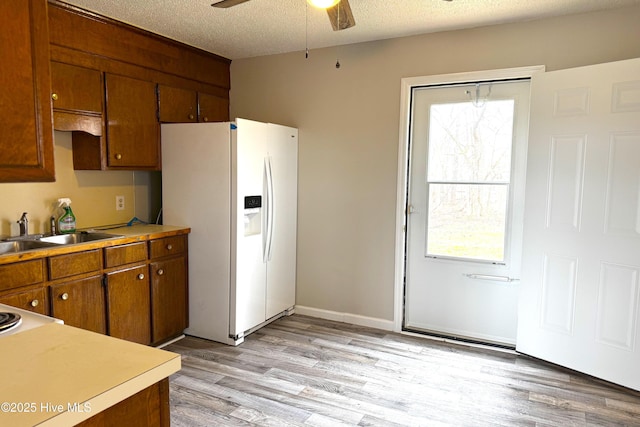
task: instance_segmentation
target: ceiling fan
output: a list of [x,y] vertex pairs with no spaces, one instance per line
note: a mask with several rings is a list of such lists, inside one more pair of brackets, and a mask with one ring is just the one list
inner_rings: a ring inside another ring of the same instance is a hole
[[[331,24],[334,31],[343,30],[355,26],[355,21],[348,0],[339,0],[337,3],[329,7],[320,7],[326,9]],[[221,0],[211,5],[211,6],[221,8],[228,8],[248,1],[250,0]],[[313,4],[313,1],[309,2]]]

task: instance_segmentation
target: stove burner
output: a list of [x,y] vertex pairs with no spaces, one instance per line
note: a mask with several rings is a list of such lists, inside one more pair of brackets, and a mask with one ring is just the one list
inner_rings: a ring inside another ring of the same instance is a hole
[[21,322],[21,318],[20,314],[9,312],[0,312],[0,332],[3,332],[12,328],[16,326]]

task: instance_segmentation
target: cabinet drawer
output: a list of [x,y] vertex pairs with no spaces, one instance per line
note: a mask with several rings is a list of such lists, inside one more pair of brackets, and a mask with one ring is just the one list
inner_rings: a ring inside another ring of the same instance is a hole
[[64,255],[55,256],[49,258],[49,272],[50,280],[52,280],[84,273],[87,273],[100,270],[102,266],[101,250],[97,249],[88,251]]
[[130,244],[105,248],[105,268],[108,268],[146,260],[147,258],[146,242],[138,242]]
[[175,236],[153,240],[150,241],[150,259],[153,259],[181,253],[185,252],[187,245],[187,241],[186,236]]
[[45,292],[44,288],[39,288],[12,294],[0,296],[0,303],[46,315],[47,306]]
[[0,265],[0,290],[10,289],[37,283],[45,281],[44,260],[40,259],[39,260],[35,260],[10,264],[4,265]]

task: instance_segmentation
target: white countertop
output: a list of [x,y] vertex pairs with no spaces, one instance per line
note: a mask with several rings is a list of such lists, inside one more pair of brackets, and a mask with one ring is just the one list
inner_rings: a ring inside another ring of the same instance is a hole
[[[16,334],[0,338],[0,352],[2,356],[0,370],[2,385],[0,389],[0,426],[69,426],[80,422],[150,386],[180,370],[181,366],[181,355],[56,323],[47,325]],[[78,410],[70,411],[75,405]]]

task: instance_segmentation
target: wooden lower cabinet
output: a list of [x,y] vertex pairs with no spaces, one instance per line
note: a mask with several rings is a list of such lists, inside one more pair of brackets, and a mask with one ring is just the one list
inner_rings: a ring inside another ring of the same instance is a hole
[[122,270],[106,273],[106,289],[108,334],[114,337],[147,345],[151,343],[150,294],[147,263]]
[[151,277],[152,330],[152,340],[153,344],[159,344],[182,334],[187,325],[188,320],[187,301],[186,260],[183,256],[150,263],[149,269]]
[[0,294],[0,303],[41,314],[47,315],[47,302],[45,289],[39,286],[38,288],[26,290],[10,293],[11,292]]
[[63,320],[65,324],[104,334],[106,333],[106,320],[105,297],[101,275],[68,282],[62,283],[50,286],[51,314],[54,317]]
[[170,427],[169,386],[168,378],[165,379],[141,391],[113,406],[76,425],[83,427],[116,427],[125,426],[148,427]]
[[181,335],[188,326],[188,238],[186,234],[165,237],[81,251],[0,265],[0,303],[61,319],[68,325],[146,345],[160,345]]

